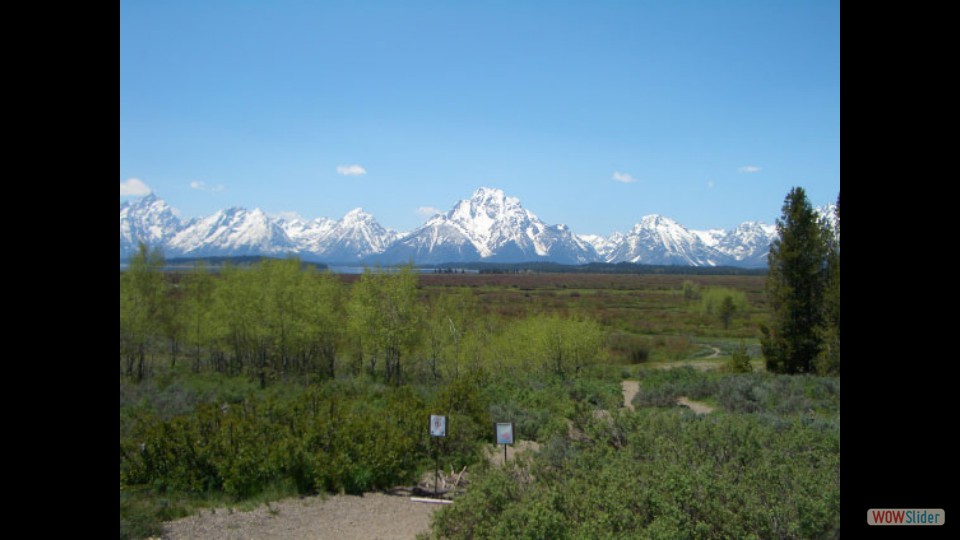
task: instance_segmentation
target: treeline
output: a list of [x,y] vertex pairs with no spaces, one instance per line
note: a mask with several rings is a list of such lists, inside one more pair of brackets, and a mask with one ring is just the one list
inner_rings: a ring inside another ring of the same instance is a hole
[[498,369],[538,369],[565,377],[596,361],[604,349],[604,331],[593,320],[547,316],[531,317],[507,324],[495,317],[480,317],[476,299],[470,290],[446,292],[425,303],[417,293],[418,274],[409,267],[398,272],[382,273],[367,270],[353,285],[345,285],[336,275],[302,266],[297,259],[262,261],[244,269],[227,265],[215,276],[200,266],[175,281],[164,277],[162,254],[142,246],[120,277],[120,374],[140,381],[149,374],[151,359],[167,357],[171,366],[186,360],[196,372],[207,370],[229,375],[248,374],[265,387],[269,382],[294,378],[311,381],[333,379],[341,369],[352,375],[367,375],[391,384],[402,384],[409,376],[425,379],[455,378],[482,365]]
[[482,274],[552,273],[624,274],[683,275],[766,275],[767,268],[748,268],[728,266],[705,267],[678,265],[652,265],[626,262],[614,263],[591,263],[579,265],[568,265],[550,262],[500,263],[482,262],[468,262],[436,265],[441,271],[475,270]]

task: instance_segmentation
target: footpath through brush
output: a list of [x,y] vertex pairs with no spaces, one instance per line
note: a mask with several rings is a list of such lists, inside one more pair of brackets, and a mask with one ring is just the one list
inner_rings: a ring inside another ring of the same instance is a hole
[[[635,410],[632,401],[639,391],[639,381],[626,380],[621,382],[621,386],[624,399],[624,406],[631,410]],[[713,412],[714,408],[704,403],[688,399],[685,395],[678,398],[676,403],[681,406],[687,407],[697,414],[705,414]]]

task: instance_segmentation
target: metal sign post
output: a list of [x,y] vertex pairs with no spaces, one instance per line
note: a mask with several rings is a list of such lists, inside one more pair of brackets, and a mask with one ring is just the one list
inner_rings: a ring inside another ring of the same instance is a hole
[[496,436],[495,440],[497,444],[504,444],[504,465],[507,460],[507,444],[511,445],[514,443],[513,428],[513,423],[496,423]]
[[[430,420],[430,435],[435,438],[445,437],[446,433],[446,417],[441,415],[431,415]],[[439,440],[434,446],[435,459],[436,463],[435,474],[435,482],[434,497],[438,496],[439,459]]]

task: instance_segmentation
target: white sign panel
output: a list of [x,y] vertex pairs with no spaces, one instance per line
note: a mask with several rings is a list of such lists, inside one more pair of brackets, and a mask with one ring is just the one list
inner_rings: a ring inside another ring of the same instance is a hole
[[446,417],[439,415],[431,415],[430,420],[430,435],[436,437],[445,437],[446,433]]
[[514,444],[513,435],[513,423],[496,423],[496,440],[497,444]]

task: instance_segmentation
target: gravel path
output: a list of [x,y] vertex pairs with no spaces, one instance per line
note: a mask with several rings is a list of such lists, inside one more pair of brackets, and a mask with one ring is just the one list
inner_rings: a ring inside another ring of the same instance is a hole
[[624,398],[624,406],[631,410],[636,410],[632,404],[633,399],[639,391],[639,382],[637,381],[626,380],[621,382],[622,391]]
[[684,396],[682,396],[677,399],[677,404],[688,407],[697,414],[706,414],[714,411],[714,409],[710,406],[704,403],[690,400]]
[[205,510],[199,514],[165,524],[165,539],[260,540],[313,539],[318,540],[331,539],[414,539],[418,533],[428,532],[431,515],[444,505],[411,502],[409,492],[399,492],[395,495],[383,493],[368,493],[361,497],[345,495],[331,496],[327,498],[315,497],[277,501],[248,512],[231,511],[227,509]]
[[[632,410],[636,410],[632,404],[633,399],[639,391],[639,381],[624,380],[621,383],[622,392],[624,397],[624,406]],[[701,402],[691,400],[685,396],[682,396],[677,399],[677,404],[689,408],[697,414],[706,414],[714,411],[713,407]]]

